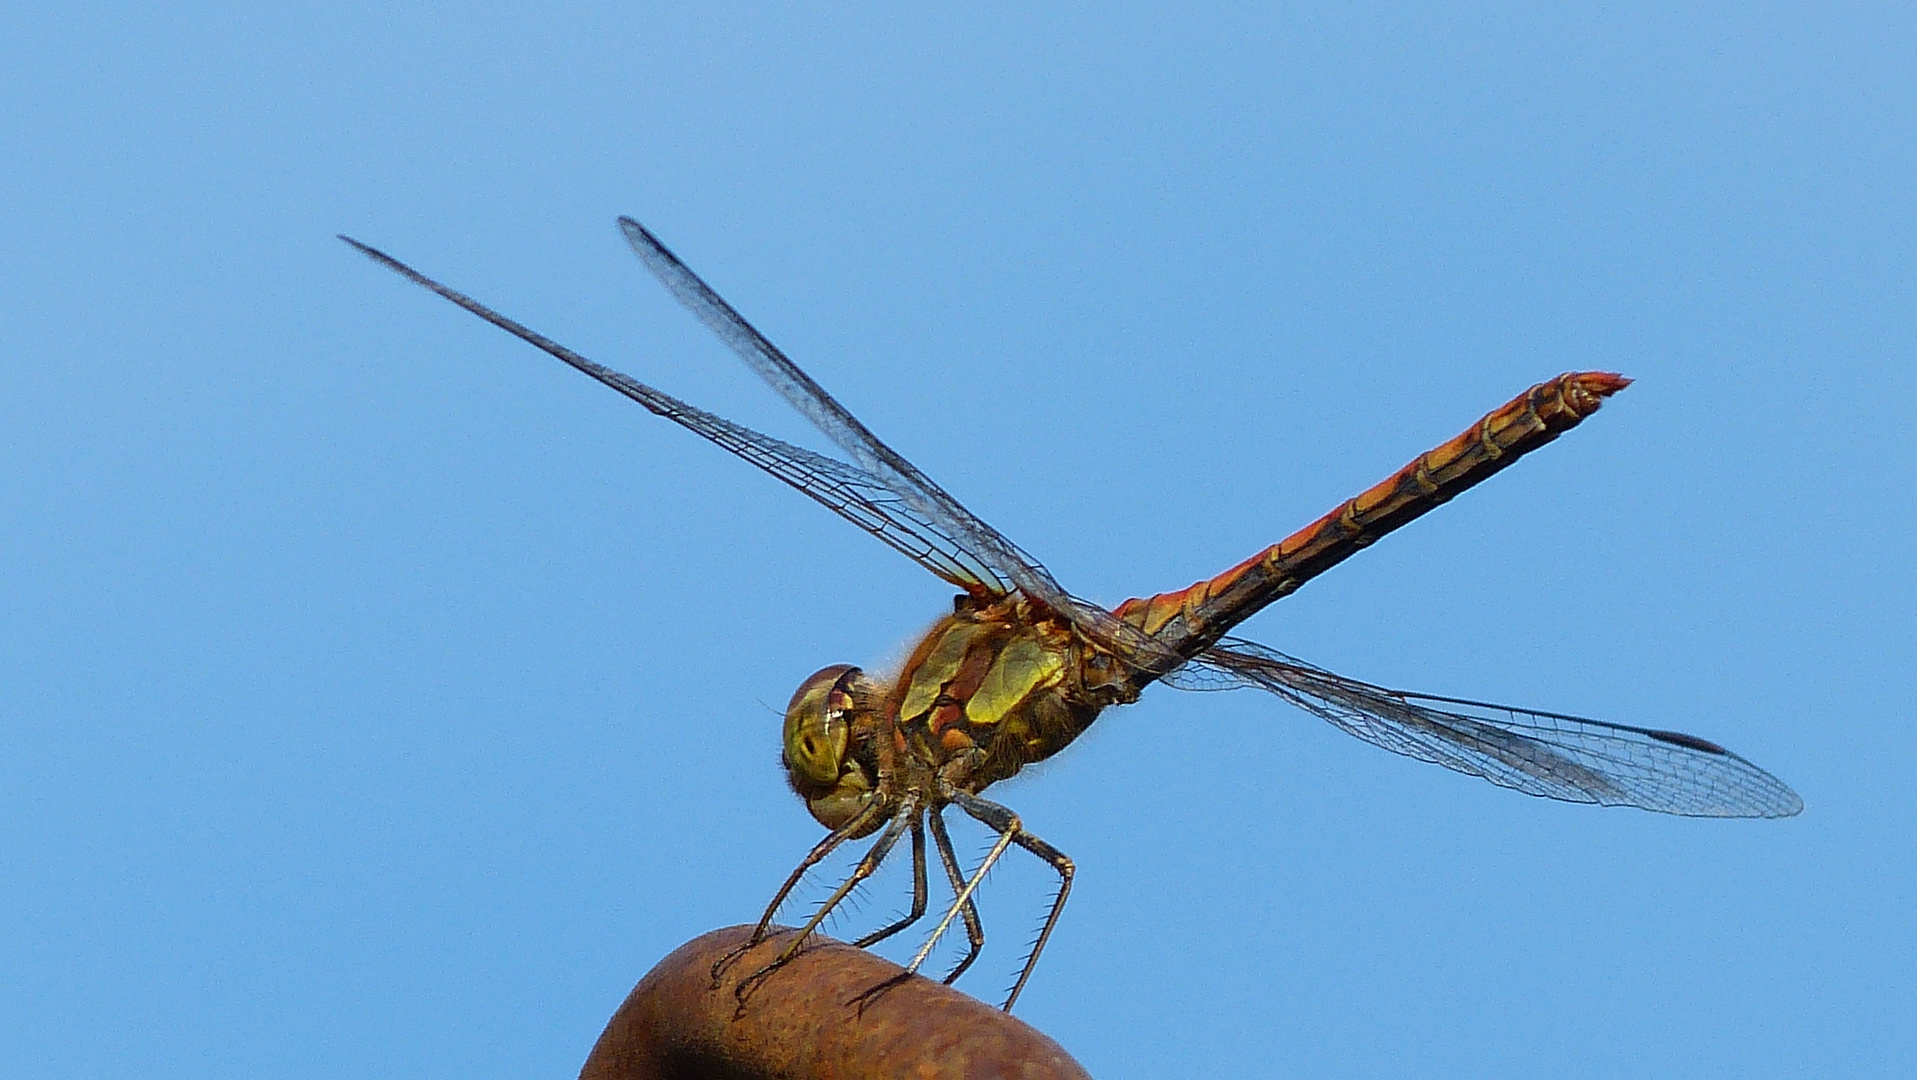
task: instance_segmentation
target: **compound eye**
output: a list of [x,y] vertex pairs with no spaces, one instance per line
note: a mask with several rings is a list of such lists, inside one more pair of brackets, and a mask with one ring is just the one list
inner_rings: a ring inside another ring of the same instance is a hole
[[851,713],[854,701],[849,689],[851,682],[861,674],[859,669],[850,665],[835,665],[817,672],[802,683],[789,704],[784,721],[784,761],[796,781],[813,788],[835,785],[841,777],[851,735]]

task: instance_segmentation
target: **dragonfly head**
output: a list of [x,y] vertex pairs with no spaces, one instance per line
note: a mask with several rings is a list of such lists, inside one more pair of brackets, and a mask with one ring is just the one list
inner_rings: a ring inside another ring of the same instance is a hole
[[835,830],[854,818],[877,794],[876,770],[869,745],[878,687],[857,666],[835,665],[821,670],[803,682],[792,698],[785,715],[782,759],[790,786],[805,801],[812,816],[828,828]]

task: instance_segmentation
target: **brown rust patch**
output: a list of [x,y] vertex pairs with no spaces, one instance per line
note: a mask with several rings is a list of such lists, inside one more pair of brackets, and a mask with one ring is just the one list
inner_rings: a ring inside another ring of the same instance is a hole
[[1084,1070],[1047,1036],[1012,1016],[929,979],[913,976],[875,995],[870,993],[902,970],[876,955],[822,937],[756,988],[741,1009],[733,993],[739,979],[757,970],[787,942],[790,932],[778,932],[726,969],[719,986],[712,985],[711,966],[748,937],[751,927],[739,926],[703,935],[666,957],[638,984],[607,1025],[580,1073],[581,1080],[872,1080],[908,1077],[930,1080],[999,1077],[1027,1080],[1090,1080]]

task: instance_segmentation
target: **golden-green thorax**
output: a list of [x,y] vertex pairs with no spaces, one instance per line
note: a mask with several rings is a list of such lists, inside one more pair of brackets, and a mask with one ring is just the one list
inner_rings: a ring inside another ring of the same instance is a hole
[[957,613],[942,619],[927,633],[902,670],[890,709],[910,754],[930,764],[960,762],[963,785],[974,791],[1015,774],[1024,765],[1056,754],[1090,724],[1104,703],[1084,694],[1078,668],[1081,649],[1066,626],[1055,620],[1020,621],[998,604],[982,611]]

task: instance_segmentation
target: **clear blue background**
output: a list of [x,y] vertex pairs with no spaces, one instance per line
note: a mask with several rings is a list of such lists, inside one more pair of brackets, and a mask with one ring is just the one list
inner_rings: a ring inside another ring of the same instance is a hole
[[[818,831],[781,785],[775,715],[799,678],[835,660],[885,666],[949,603],[943,584],[756,471],[370,265],[332,239],[341,230],[381,245],[596,357],[743,422],[802,437],[800,424],[645,276],[611,225],[618,212],[644,220],[885,437],[1084,595],[1109,603],[1205,577],[1302,525],[1534,382],[1569,369],[1619,369],[1640,380],[1583,428],[1252,621],[1248,634],[1361,679],[1684,729],[1726,743],[1794,783],[1809,809],[1791,822],[1701,822],[1538,801],[1370,748],[1270,699],[1156,691],[1000,794],[1083,868],[1067,917],[1020,1009],[1100,1076],[1909,1076],[1917,1064],[1913,757],[1913,331],[1917,331],[1917,10],[1906,4],[1315,6],[1255,17],[1109,5],[916,16],[881,3],[769,14],[761,5],[234,5],[12,5],[0,30],[0,1072],[7,1075],[569,1077],[632,982],[685,938],[752,917]],[[1008,866],[984,897],[995,948],[963,987],[995,1001],[1044,903],[1044,875]],[[898,906],[894,878],[841,933]]]

